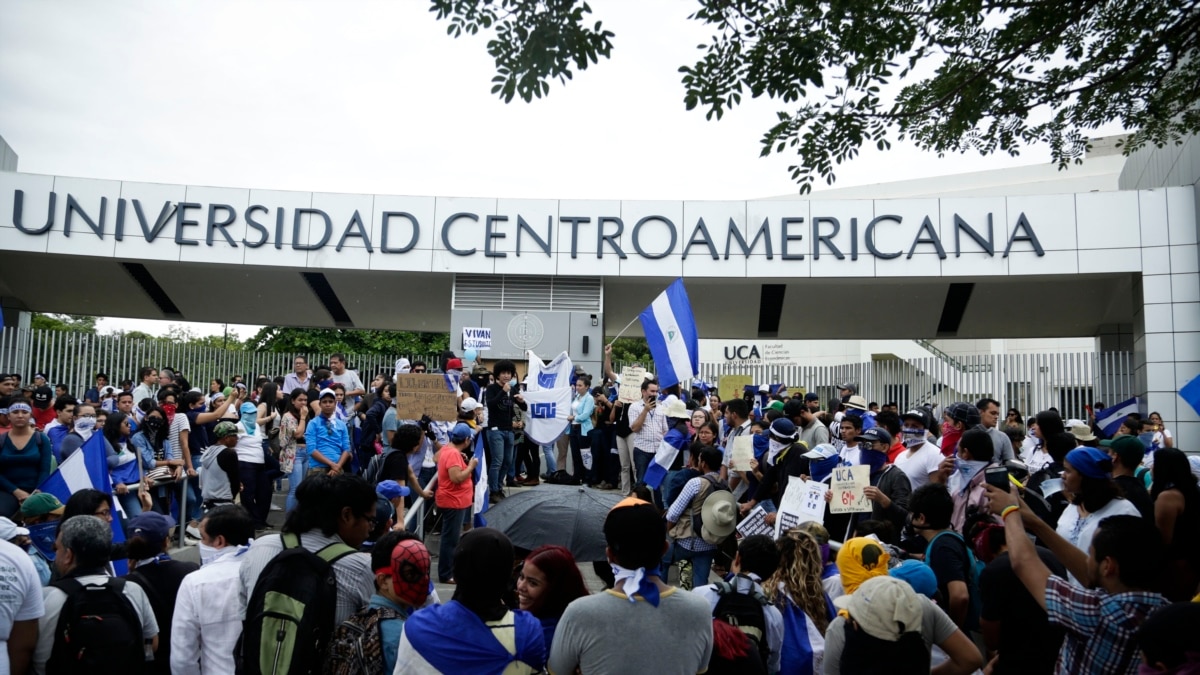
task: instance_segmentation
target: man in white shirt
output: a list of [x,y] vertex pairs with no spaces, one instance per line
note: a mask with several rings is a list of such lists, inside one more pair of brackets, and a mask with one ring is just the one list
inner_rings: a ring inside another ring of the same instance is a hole
[[306,357],[302,356],[297,356],[294,360],[294,371],[285,376],[282,388],[283,393],[290,396],[293,391],[297,388],[302,388],[307,390],[312,386],[310,369]]
[[38,638],[38,621],[44,613],[43,595],[40,581],[30,556],[20,547],[0,539],[0,675],[28,672]]
[[744,434],[749,433],[750,420],[749,415],[749,404],[743,399],[731,399],[726,404],[725,419],[729,425],[729,429],[725,439],[720,476],[722,481],[729,481],[731,489],[736,487],[735,481],[730,481],[729,471],[729,465],[735,439]]
[[226,505],[211,509],[200,522],[200,540],[201,569],[184,577],[178,592],[172,623],[170,662],[171,672],[176,675],[223,675],[234,672],[234,648],[242,630],[241,616],[243,611],[239,598],[239,569],[254,533],[254,520],[241,506]]
[[346,356],[340,353],[330,356],[330,364],[331,376],[334,381],[344,385],[346,399],[356,399],[365,394],[365,388],[357,372],[347,369]]
[[133,406],[136,407],[142,400],[153,397],[156,386],[158,382],[158,372],[154,367],[146,366],[140,369],[139,374],[140,384],[133,391]]
[[914,491],[929,482],[937,472],[943,457],[939,448],[929,442],[925,424],[926,417],[922,411],[913,409],[903,415],[902,441],[906,449],[896,457],[894,464],[907,475]]

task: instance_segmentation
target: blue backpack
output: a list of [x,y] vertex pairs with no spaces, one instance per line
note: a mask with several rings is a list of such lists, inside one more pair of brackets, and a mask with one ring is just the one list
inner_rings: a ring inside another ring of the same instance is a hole
[[[929,563],[931,551],[935,542],[944,535],[949,535],[953,538],[958,540],[967,553],[968,566],[966,572],[969,600],[968,612],[964,628],[968,630],[979,630],[981,611],[980,575],[984,565],[977,560],[971,548],[959,532],[952,530],[944,530],[935,536],[929,543],[925,551],[925,564]],[[949,598],[943,598],[943,602],[948,602]]]

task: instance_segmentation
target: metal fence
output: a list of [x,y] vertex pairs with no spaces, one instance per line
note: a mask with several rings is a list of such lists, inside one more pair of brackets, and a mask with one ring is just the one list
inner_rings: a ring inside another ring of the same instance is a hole
[[[238,350],[175,342],[169,340],[103,336],[62,331],[7,328],[0,331],[0,372],[22,373],[23,382],[31,382],[35,373],[46,374],[50,384],[66,384],[69,392],[79,395],[92,386],[97,373],[107,373],[111,384],[116,385],[123,380],[137,381],[137,372],[142,366],[171,367],[182,373],[192,385],[207,391],[209,381],[215,378],[228,382],[233,375],[240,375],[249,382],[259,375],[271,377],[291,372],[295,356],[304,355],[314,367],[328,363],[329,353],[291,353]],[[404,356],[413,361],[424,361],[434,368],[439,362],[439,355],[381,354],[347,354],[348,365],[367,381],[377,372],[392,373],[396,358]]]
[[730,366],[701,363],[701,377],[716,385],[721,375],[748,375],[756,384],[781,383],[820,395],[823,402],[838,395],[837,384],[852,382],[866,399],[883,404],[895,402],[904,410],[919,404],[931,404],[939,408],[955,401],[974,401],[986,397],[997,399],[1004,409],[1015,407],[1027,416],[1052,407],[1057,408],[1064,418],[1086,418],[1085,406],[1100,401],[1110,405],[1131,398],[1136,393],[1132,354],[1128,352],[1017,354],[961,356],[951,360],[934,357],[908,360],[894,359],[831,366]]

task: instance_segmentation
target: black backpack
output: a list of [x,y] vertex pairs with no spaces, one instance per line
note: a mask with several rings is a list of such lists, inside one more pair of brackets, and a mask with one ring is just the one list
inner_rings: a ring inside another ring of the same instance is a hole
[[373,455],[363,473],[363,477],[367,482],[373,486],[378,484],[385,463],[390,454],[397,451],[394,447],[386,447],[382,453],[377,455]]
[[146,673],[147,665],[141,619],[130,601],[123,593],[126,580],[118,578],[108,578],[103,585],[84,585],[74,578],[64,578],[50,584],[63,591],[67,596],[56,626],[53,648],[45,669],[47,675],[75,675],[92,672],[108,672],[130,674]]
[[280,536],[285,548],[269,562],[257,580],[247,605],[242,635],[235,648],[236,673],[248,675],[314,673],[320,672],[325,647],[334,630],[338,588],[332,564],[356,550],[343,543],[331,544],[314,553],[302,548],[298,534],[285,533]]
[[738,592],[734,586],[725,580],[715,584],[719,599],[713,610],[713,618],[735,626],[747,636],[765,664],[769,663],[770,650],[767,640],[767,629],[764,608],[770,603],[760,591],[752,587],[749,593]]

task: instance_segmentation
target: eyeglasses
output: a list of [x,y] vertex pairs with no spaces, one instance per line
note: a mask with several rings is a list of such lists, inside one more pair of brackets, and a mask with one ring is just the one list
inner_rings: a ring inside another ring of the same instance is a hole
[[377,515],[371,515],[365,514],[361,516],[373,527],[377,525],[379,521]]

